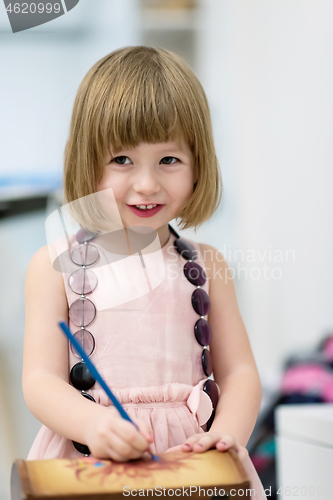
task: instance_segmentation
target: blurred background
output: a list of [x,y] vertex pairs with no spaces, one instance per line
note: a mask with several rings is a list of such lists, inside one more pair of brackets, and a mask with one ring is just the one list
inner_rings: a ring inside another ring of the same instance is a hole
[[197,231],[182,231],[183,236],[213,245],[223,253],[233,273],[241,312],[259,369],[264,392],[261,413],[265,413],[280,391],[287,358],[314,351],[333,330],[333,234],[332,229],[333,145],[333,5],[331,0],[192,0],[81,0],[75,8],[62,17],[41,26],[13,34],[4,7],[0,3],[0,242],[0,444],[0,498],[9,499],[9,478],[11,463],[17,457],[25,458],[41,424],[28,411],[23,398],[21,384],[24,323],[24,286],[26,269],[33,254],[46,243],[44,223],[61,191],[63,155],[75,93],[86,72],[99,59],[114,49],[130,45],[149,45],[171,49],[188,61],[204,87],[210,104],[216,147],[224,184],[223,202],[213,218]]

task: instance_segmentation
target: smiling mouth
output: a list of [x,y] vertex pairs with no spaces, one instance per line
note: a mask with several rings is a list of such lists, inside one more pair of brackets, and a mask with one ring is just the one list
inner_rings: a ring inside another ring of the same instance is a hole
[[145,211],[146,210],[151,210],[155,208],[163,206],[162,204],[142,204],[140,205],[128,205],[131,207],[135,208],[139,210]]
[[[142,218],[143,217],[151,217],[158,213],[164,206],[164,204],[157,204],[151,208],[138,208],[138,206],[134,205],[128,205],[128,206],[135,215]],[[152,205],[147,205],[150,206]]]

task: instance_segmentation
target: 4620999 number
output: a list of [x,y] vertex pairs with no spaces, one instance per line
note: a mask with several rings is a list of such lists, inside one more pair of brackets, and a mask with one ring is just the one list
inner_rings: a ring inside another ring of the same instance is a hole
[[25,2],[19,3],[21,2],[14,2],[16,3],[11,3],[7,6],[6,11],[11,14],[25,14],[32,13],[30,14],[41,13],[39,14],[46,13],[54,13],[58,14],[61,10],[61,6],[60,3],[55,3],[53,4],[49,2],[45,4],[40,2],[38,3],[29,3]]
[[319,496],[323,495],[324,491],[322,487],[318,486],[308,486],[302,485],[304,486],[289,486],[279,487],[277,491],[276,492],[277,495],[284,495],[284,497],[301,497],[299,498],[310,496]]

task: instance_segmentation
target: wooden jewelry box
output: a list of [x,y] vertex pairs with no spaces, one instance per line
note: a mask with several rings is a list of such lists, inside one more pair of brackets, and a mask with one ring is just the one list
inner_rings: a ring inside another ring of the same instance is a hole
[[160,454],[158,463],[149,457],[127,462],[116,462],[109,460],[99,460],[89,456],[76,459],[62,459],[27,461],[20,459],[15,461],[12,467],[11,484],[11,500],[79,500],[105,499],[116,500],[134,496],[155,497],[190,497],[194,499],[218,496],[235,499],[251,497],[250,482],[236,453],[232,450],[221,452],[213,449],[203,453],[194,453],[172,452]]

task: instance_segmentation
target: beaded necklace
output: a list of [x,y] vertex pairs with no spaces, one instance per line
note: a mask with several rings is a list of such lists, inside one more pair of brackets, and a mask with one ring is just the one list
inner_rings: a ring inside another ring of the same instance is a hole
[[[93,334],[85,328],[92,323],[96,315],[96,308],[93,302],[85,296],[93,292],[97,285],[97,277],[90,268],[99,261],[99,253],[95,245],[91,243],[99,234],[81,228],[75,236],[78,243],[70,253],[71,261],[80,268],[69,276],[69,285],[72,291],[81,296],[72,303],[69,309],[69,316],[73,324],[80,327],[74,334],[89,357],[92,355],[95,348],[95,340]],[[198,343],[203,347],[201,358],[203,372],[209,378],[213,374],[212,358],[208,348],[212,340],[212,331],[208,321],[203,317],[208,314],[211,304],[208,294],[201,287],[205,284],[207,277],[203,268],[195,261],[197,257],[195,249],[192,244],[181,238],[177,232],[168,224],[169,229],[176,238],[174,242],[174,249],[187,261],[183,267],[184,274],[188,281],[196,287],[191,296],[192,307],[200,317],[194,325],[194,334]],[[81,395],[94,402],[94,398],[86,392],[94,386],[95,380],[91,375],[84,362],[71,346],[72,353],[81,360],[72,367],[70,374],[70,381],[75,388],[81,391]],[[213,412],[205,426],[205,431],[209,430],[213,422],[219,397],[218,385],[212,380],[208,378],[204,384],[202,390],[207,393],[212,402]],[[73,441],[74,447],[81,453],[85,455],[91,455],[88,446]]]

